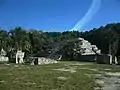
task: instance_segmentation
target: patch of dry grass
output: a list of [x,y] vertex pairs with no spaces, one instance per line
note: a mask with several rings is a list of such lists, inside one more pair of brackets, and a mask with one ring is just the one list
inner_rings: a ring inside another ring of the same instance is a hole
[[[100,70],[104,70],[105,68],[110,69],[113,71],[118,71],[119,66],[111,66],[99,65],[92,63],[74,62],[61,62],[57,64],[43,65],[38,66],[24,65],[13,65],[15,64],[5,65],[1,64],[0,67],[0,90],[94,90],[94,88],[96,85],[94,76],[92,74],[98,73]],[[72,68],[76,71],[73,73],[72,73],[68,71],[60,71],[56,69],[61,69],[59,68],[64,68],[67,70],[68,70]],[[99,71],[93,71],[93,69],[97,69]],[[81,68],[88,68],[86,69],[79,69]],[[57,70],[52,70],[55,69]],[[112,68],[113,67],[115,68]]]

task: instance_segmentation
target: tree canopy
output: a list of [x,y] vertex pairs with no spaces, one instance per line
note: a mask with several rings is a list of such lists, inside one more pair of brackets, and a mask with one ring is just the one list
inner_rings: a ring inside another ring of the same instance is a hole
[[10,30],[6,30],[0,29],[0,49],[2,49],[2,48],[9,53],[12,51],[14,51],[14,52],[20,49],[22,49],[26,54],[26,56],[31,56],[29,55],[36,56],[50,56],[50,54],[52,55],[56,48],[57,50],[59,46],[59,50],[61,47],[63,48],[62,52],[60,49],[59,52],[60,54],[60,52],[64,53],[64,56],[70,58],[72,58],[78,54],[73,53],[72,48],[75,47],[76,47],[77,50],[77,45],[73,44],[77,42],[71,41],[74,39],[81,37],[90,42],[91,42],[91,44],[95,45],[101,50],[103,54],[107,54],[110,53],[119,56],[120,54],[120,23],[112,23],[110,24],[105,25],[107,26],[102,26],[99,28],[95,28],[89,31],[81,32],[77,31],[73,31],[55,32],[45,32],[33,29],[31,29],[27,30],[21,27],[16,27]]

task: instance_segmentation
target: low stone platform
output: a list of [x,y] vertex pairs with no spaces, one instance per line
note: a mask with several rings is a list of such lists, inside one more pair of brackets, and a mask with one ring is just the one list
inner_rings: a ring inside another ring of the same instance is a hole
[[36,65],[49,64],[57,63],[57,60],[52,59],[43,57],[32,57],[31,60],[32,58],[31,63],[31,65]]
[[0,62],[9,62],[9,58],[8,57],[0,56]]
[[82,55],[78,57],[78,61],[89,62],[95,62],[95,55]]
[[97,57],[96,62],[100,64],[110,64],[110,56],[108,55],[103,55],[105,54],[101,55],[97,55]]

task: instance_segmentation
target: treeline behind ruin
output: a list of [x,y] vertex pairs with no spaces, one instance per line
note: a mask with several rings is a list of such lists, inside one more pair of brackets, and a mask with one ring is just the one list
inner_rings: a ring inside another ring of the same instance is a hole
[[[119,41],[120,35],[120,23],[114,23],[110,24],[105,25],[107,26],[102,26],[99,28],[95,28],[89,31],[83,32],[74,31],[56,32],[43,32],[42,30],[38,30],[30,29],[28,30],[21,27],[17,27],[11,30],[6,30],[0,29],[0,49],[2,49],[2,48],[7,52],[7,56],[11,58],[13,57],[15,52],[19,49],[20,49],[25,52],[25,57],[33,56],[38,57],[39,57],[58,56],[53,54],[57,54],[52,52],[55,52],[64,53],[64,56],[69,60],[73,60],[76,54],[74,54],[74,51],[70,48],[74,48],[73,42],[74,43],[75,43],[75,39],[81,37],[87,40],[92,43],[92,44],[97,46],[101,50],[103,54],[107,54],[110,53],[116,56],[119,56],[120,54],[120,39]],[[61,50],[62,49],[64,50]],[[60,51],[62,52],[59,52]]]

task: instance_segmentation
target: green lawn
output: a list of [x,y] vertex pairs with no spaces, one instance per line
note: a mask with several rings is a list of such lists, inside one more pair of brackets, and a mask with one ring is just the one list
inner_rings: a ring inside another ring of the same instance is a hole
[[74,62],[73,62],[72,61],[68,62],[59,62],[58,64],[42,65],[36,66],[38,65],[33,66],[29,65],[13,65],[15,64],[8,65],[0,64],[0,90],[94,90],[94,86],[95,88],[97,85],[95,82],[95,77],[91,74],[100,73],[98,72],[103,71],[106,69],[110,69],[111,72],[120,72],[120,66],[110,65],[101,65],[93,63]]

